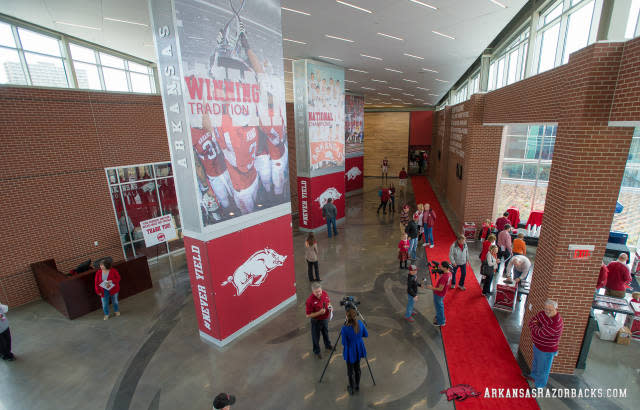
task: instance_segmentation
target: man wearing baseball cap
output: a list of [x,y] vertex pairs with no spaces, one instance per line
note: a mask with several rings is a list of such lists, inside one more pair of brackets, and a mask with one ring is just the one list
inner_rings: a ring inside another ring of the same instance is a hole
[[213,409],[222,409],[229,410],[233,404],[234,404],[236,399],[235,396],[231,395],[227,393],[219,393],[215,398],[213,402]]
[[441,327],[445,325],[444,302],[444,298],[451,282],[452,277],[451,273],[452,265],[447,261],[443,261],[440,266],[443,270],[443,272],[440,276],[435,286],[427,284],[425,286],[426,289],[433,289],[433,297],[436,314],[434,325]]
[[409,266],[409,272],[407,280],[407,287],[408,299],[405,317],[405,321],[414,322],[413,316],[415,312],[414,311],[414,304],[418,297],[418,288],[423,286],[418,282],[417,277],[417,266],[413,264]]

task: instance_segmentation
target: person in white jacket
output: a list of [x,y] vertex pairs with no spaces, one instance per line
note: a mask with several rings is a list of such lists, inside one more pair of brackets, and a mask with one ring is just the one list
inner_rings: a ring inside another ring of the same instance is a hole
[[11,350],[11,336],[9,328],[9,322],[5,315],[8,310],[8,306],[0,303],[0,355],[4,361],[14,361],[15,357]]
[[450,261],[453,266],[451,270],[452,274],[451,288],[455,290],[456,284],[456,274],[459,267],[460,273],[459,289],[464,291],[465,289],[464,285],[466,274],[466,266],[469,260],[468,249],[465,236],[459,234],[456,241],[451,246],[449,252],[449,257]]
[[522,255],[514,255],[510,260],[506,268],[505,272],[505,276],[509,276],[513,273],[513,278],[515,283],[519,283],[521,280],[525,280],[528,276],[531,266],[531,262],[526,256]]
[[491,245],[487,253],[486,260],[486,264],[483,264],[484,271],[480,271],[484,278],[483,281],[483,287],[482,294],[486,296],[491,295],[491,290],[492,282],[494,275],[497,271],[498,267],[498,259],[497,255],[498,251],[498,246],[494,245]]

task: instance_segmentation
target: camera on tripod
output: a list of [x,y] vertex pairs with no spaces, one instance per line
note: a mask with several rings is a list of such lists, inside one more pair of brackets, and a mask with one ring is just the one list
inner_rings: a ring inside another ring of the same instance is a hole
[[358,301],[352,296],[346,296],[340,301],[340,305],[345,307],[345,310],[353,309],[357,309],[356,306],[360,304],[360,301]]
[[430,269],[431,274],[440,274],[444,273],[444,272],[439,265],[441,264],[434,260],[435,261],[427,262],[427,265]]

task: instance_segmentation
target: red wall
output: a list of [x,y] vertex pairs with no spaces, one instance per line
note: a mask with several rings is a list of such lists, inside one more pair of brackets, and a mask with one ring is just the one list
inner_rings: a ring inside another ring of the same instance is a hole
[[409,146],[429,146],[432,142],[433,118],[433,111],[414,111],[410,113],[410,133]]

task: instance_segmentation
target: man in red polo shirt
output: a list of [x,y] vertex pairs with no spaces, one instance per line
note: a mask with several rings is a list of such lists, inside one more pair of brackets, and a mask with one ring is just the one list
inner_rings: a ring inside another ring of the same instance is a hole
[[328,323],[332,308],[327,292],[323,291],[319,282],[313,282],[311,286],[312,290],[312,294],[308,298],[306,302],[306,315],[308,319],[310,317],[313,348],[314,353],[318,359],[322,359],[319,343],[321,332],[323,337],[326,350],[331,350],[332,348],[328,333]]
[[628,257],[626,253],[621,253],[618,258],[618,260],[612,262],[607,265],[607,276],[605,288],[606,288],[606,295],[609,296],[621,298],[625,297],[626,285],[631,282],[631,278],[629,270],[626,264]]
[[435,286],[431,285],[426,285],[425,288],[433,290],[433,299],[436,312],[436,317],[433,324],[439,327],[444,326],[446,321],[444,311],[444,298],[451,283],[452,277],[451,271],[452,265],[447,261],[443,261],[440,265],[443,271],[438,280]]

